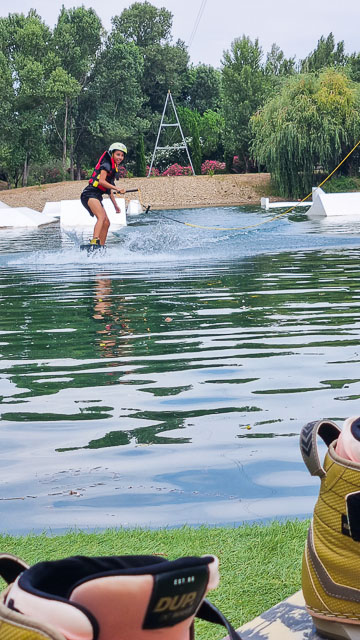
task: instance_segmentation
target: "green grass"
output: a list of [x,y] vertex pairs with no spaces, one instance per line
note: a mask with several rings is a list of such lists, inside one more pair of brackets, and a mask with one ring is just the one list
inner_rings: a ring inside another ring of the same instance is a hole
[[323,185],[323,190],[328,193],[334,193],[349,192],[360,191],[360,180],[358,177],[336,176],[336,175]]
[[[301,558],[309,521],[289,521],[283,523],[275,522],[267,526],[257,525],[245,525],[238,528],[190,528],[150,530],[142,529],[117,529],[96,533],[72,532],[60,536],[30,535],[22,537],[0,536],[0,551],[17,555],[30,564],[44,560],[58,559],[72,555],[94,555],[159,554],[171,560],[182,556],[212,554],[219,556],[221,577],[219,587],[209,594],[209,598],[225,614],[236,628],[296,591],[301,587]],[[218,626],[199,621],[196,625],[196,640],[215,640],[225,635]]]

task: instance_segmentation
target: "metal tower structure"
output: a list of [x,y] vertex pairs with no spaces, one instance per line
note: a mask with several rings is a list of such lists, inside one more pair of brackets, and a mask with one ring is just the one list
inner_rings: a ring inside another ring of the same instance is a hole
[[[195,174],[188,148],[178,117],[176,109],[170,90],[168,90],[167,96],[165,102],[160,124],[155,145],[150,166],[147,178],[150,176],[154,161],[157,150],[162,150],[178,148],[179,149],[185,149],[187,154],[188,158],[193,174]],[[162,129],[168,127],[174,127],[179,128],[182,140],[182,145],[175,145],[159,146],[159,140]],[[175,123],[165,124],[164,121],[166,110],[169,100],[170,100],[175,115],[176,121]]]

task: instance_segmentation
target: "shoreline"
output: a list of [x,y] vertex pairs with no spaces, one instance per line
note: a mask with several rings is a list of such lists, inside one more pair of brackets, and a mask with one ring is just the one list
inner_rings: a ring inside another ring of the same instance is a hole
[[[223,174],[211,176],[180,176],[148,178],[128,178],[117,181],[117,187],[128,189],[136,188],[140,191],[125,195],[126,200],[139,199],[145,206],[150,205],[151,210],[182,209],[187,208],[214,207],[250,205],[260,205],[260,197],[269,195],[270,187],[270,173],[253,173],[251,174]],[[46,202],[58,202],[62,200],[77,200],[88,181],[83,181],[69,181],[0,191],[0,201],[12,207],[27,207],[42,212]],[[282,200],[279,198],[270,196],[270,200]]]

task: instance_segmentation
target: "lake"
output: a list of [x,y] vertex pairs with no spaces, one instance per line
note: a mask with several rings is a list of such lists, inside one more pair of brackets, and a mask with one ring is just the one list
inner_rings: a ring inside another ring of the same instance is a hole
[[[299,452],[299,432],[306,422],[326,417],[340,423],[348,416],[359,414],[360,308],[359,266],[360,254],[359,222],[341,217],[310,220],[303,211],[272,220],[273,213],[250,206],[152,212],[129,220],[129,226],[110,236],[106,255],[89,257],[77,247],[88,236],[62,232],[56,224],[41,229],[0,230],[0,505],[1,531],[11,533],[98,529],[121,526],[237,525],[246,522],[310,516],[318,491],[318,479],[310,477]],[[226,229],[189,227],[185,223]]]

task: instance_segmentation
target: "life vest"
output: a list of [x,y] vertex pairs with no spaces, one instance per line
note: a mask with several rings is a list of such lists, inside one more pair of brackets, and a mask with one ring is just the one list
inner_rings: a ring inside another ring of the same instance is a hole
[[95,167],[90,179],[89,180],[89,185],[93,186],[103,192],[107,192],[108,189],[100,185],[99,186],[100,173],[99,169],[104,156],[108,155],[111,162],[111,169],[109,173],[107,171],[106,180],[110,182],[114,178],[116,171],[116,165],[113,158],[107,150],[101,156]]

